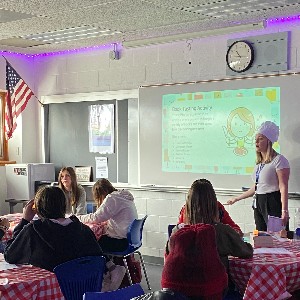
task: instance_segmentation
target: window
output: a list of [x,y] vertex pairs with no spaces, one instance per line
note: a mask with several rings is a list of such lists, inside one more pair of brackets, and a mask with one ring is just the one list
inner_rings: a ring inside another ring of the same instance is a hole
[[0,92],[1,103],[0,108],[0,162],[3,161],[8,161],[8,144],[5,138],[5,129],[4,131],[5,125],[5,92],[1,91]]

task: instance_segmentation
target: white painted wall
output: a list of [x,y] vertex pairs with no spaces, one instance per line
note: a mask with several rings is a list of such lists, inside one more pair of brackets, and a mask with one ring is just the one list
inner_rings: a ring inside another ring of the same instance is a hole
[[[109,60],[109,53],[110,49],[89,51],[82,53],[40,57],[29,59],[22,57],[12,59],[13,64],[20,74],[28,83],[33,85],[37,97],[56,95],[97,92],[101,92],[136,89],[141,85],[226,78],[226,65],[225,60],[227,39],[291,30],[290,52],[290,71],[300,72],[300,29],[295,25],[289,27],[276,27],[251,32],[193,40],[190,49],[185,41],[169,44],[132,49],[122,49],[120,60],[115,61]],[[165,193],[141,191],[133,191],[140,216],[148,213],[149,217],[145,226],[144,245],[143,250],[145,254],[162,257],[167,231],[167,224],[176,222],[179,211],[185,200],[185,194],[179,193]],[[19,162],[42,162],[39,108],[38,102],[30,103],[17,127],[21,131],[9,142],[10,158],[15,159]],[[229,208],[229,212],[235,221],[241,226],[244,231],[251,231],[254,227],[253,217],[249,201],[244,200]],[[137,137],[135,132],[129,132],[129,148],[131,152],[137,153]],[[130,106],[129,122],[136,122],[136,108],[137,104],[133,102]],[[290,208],[300,207],[300,202],[296,200],[290,200]],[[131,170],[138,170],[137,162],[129,160]],[[0,80],[0,88],[5,89],[5,83],[2,76]],[[5,65],[1,60],[0,71],[5,74]],[[220,201],[224,203],[228,197],[218,196]],[[138,175],[133,172],[133,181],[137,181]],[[20,154],[16,154],[19,146]],[[4,174],[0,172],[0,180]]]

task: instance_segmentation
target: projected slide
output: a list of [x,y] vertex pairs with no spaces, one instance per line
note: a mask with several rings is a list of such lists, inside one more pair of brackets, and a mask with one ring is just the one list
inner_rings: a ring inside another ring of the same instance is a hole
[[[182,172],[224,174],[251,174],[255,163],[255,132],[262,122],[270,120],[280,126],[280,87],[275,87],[258,88],[190,93],[182,94],[171,94],[163,95],[162,102],[162,172]],[[280,147],[277,142],[274,146],[278,152]]]

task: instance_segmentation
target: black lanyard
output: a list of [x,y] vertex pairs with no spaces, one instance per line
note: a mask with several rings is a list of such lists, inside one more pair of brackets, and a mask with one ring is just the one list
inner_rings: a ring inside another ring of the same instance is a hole
[[255,188],[255,192],[256,194],[257,186],[258,182],[260,173],[265,165],[266,164],[262,164],[262,162],[258,167],[256,171],[256,175]]

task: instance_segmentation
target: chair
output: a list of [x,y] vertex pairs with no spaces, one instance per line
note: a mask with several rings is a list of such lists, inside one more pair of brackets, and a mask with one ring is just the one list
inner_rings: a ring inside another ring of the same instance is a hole
[[101,291],[102,286],[103,274],[105,269],[106,259],[102,256],[86,256],[69,261],[61,264],[55,267],[53,271],[55,274],[59,283],[62,292],[66,300],[82,300],[83,294],[86,292],[96,292]]
[[123,259],[124,264],[129,281],[130,285],[132,285],[132,281],[130,273],[126,259],[129,256],[136,253],[139,255],[140,261],[142,265],[145,277],[149,291],[151,289],[145,266],[144,261],[141,254],[138,250],[142,245],[142,237],[143,227],[146,220],[148,216],[146,215],[144,218],[140,219],[135,219],[128,228],[127,237],[129,244],[127,249],[121,252],[113,252],[105,253],[106,255],[111,256],[122,257]]
[[127,287],[113,291],[105,292],[86,292],[83,297],[83,300],[129,300],[135,297],[142,295],[144,295],[144,292],[140,284],[134,284]]
[[169,224],[168,227],[168,235],[169,239],[172,233],[173,228],[177,225],[174,224]]

